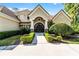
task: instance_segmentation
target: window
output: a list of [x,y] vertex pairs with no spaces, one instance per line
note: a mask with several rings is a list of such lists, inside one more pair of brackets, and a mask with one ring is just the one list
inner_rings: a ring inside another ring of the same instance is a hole
[[29,16],[27,16],[28,21],[29,20]]

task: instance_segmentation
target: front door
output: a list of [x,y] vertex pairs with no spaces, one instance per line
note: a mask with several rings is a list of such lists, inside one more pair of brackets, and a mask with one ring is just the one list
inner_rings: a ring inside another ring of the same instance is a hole
[[37,23],[36,25],[35,23],[34,30],[36,32],[44,32],[44,25],[41,23]]

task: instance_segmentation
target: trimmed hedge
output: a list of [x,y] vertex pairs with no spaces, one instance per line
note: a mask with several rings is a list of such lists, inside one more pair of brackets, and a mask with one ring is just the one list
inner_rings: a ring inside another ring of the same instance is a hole
[[73,32],[74,34],[74,31],[71,27],[66,24],[62,23],[57,24],[53,25],[49,28],[49,33],[55,33],[55,34],[63,36],[72,34]]
[[45,33],[45,37],[48,42],[53,42],[58,41],[58,42],[62,41],[63,37],[62,39],[62,36],[53,36],[48,33]]
[[0,32],[0,40],[6,38],[16,35],[18,35],[29,34],[30,33],[30,29],[28,28],[22,28],[22,29],[14,31],[10,31]]
[[48,42],[52,42],[53,40],[52,36],[48,33],[45,33],[45,37]]
[[0,32],[0,39],[2,39],[10,37],[16,35],[17,35],[21,32],[18,30],[16,31],[10,31]]
[[30,33],[22,36],[21,35],[20,39],[23,43],[24,44],[28,43],[32,43],[33,39],[35,35],[35,33],[33,32]]

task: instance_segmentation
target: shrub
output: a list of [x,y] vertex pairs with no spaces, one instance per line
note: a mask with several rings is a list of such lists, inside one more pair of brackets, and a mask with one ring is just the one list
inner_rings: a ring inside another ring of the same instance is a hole
[[45,33],[45,37],[48,42],[55,42],[59,41],[57,42],[62,41],[63,37],[62,39],[62,36],[52,36],[48,33]]
[[79,33],[79,24],[72,24],[72,28],[74,29],[75,33]]
[[50,42],[52,41],[52,37],[47,33],[45,33],[45,37],[49,43]]
[[55,33],[55,34],[63,36],[68,35],[73,33],[74,31],[71,27],[66,24],[62,23],[58,24],[56,24],[51,26],[49,29],[50,33]]
[[2,39],[10,37],[16,35],[18,35],[20,31],[18,30],[16,31],[10,31],[0,32],[0,39]]
[[48,42],[52,42],[56,40],[56,38],[52,36],[48,33],[45,33],[45,37]]
[[49,28],[54,24],[52,20],[49,20],[48,23],[48,28]]
[[23,41],[23,44],[30,43],[32,42],[35,34],[34,33],[33,31],[32,33],[30,33],[27,35],[25,35],[21,36],[20,40]]
[[0,39],[2,39],[10,37],[16,35],[20,35],[21,33],[21,35],[25,34],[29,34],[30,33],[30,29],[28,28],[23,28],[20,30],[10,31],[0,32]]
[[58,36],[56,37],[57,41],[62,41],[63,37],[62,39],[62,36]]
[[26,27],[27,28],[21,28],[20,31],[21,35],[25,34],[29,34],[30,32],[30,28]]

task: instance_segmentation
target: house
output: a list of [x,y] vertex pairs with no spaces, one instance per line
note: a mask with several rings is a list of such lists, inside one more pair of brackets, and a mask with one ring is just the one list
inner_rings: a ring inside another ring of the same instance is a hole
[[30,10],[27,9],[25,10],[14,12],[13,12],[7,8],[6,7],[2,7],[1,5],[0,10],[0,32],[5,31],[19,30],[20,28],[27,27],[31,29],[31,31],[39,32],[43,32],[47,30],[48,28],[48,21],[51,20],[55,23],[64,23],[68,25],[71,25],[72,20],[68,14],[63,10],[60,10],[54,17],[49,14],[41,5],[37,5],[34,9],[30,11]]

